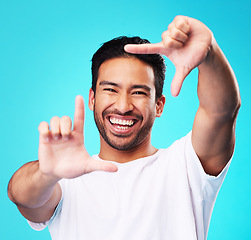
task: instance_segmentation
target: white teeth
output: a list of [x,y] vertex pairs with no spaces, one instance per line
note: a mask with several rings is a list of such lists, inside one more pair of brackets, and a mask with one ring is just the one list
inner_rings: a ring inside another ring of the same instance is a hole
[[126,126],[132,126],[134,124],[133,120],[125,120],[119,119],[112,117],[111,116],[110,121],[112,124],[116,124]]
[[117,126],[118,129],[123,130],[129,129],[129,126],[123,127],[125,126]]

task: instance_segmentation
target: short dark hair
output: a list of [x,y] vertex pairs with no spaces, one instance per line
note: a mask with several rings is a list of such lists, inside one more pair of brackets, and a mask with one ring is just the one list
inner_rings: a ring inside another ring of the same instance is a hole
[[149,65],[153,68],[155,80],[156,100],[162,95],[165,76],[165,72],[166,68],[164,58],[159,54],[133,54],[125,52],[124,47],[127,44],[141,44],[150,43],[147,39],[142,39],[138,36],[134,37],[130,37],[122,36],[121,37],[115,38],[105,43],[97,50],[93,56],[92,61],[92,89],[95,95],[96,89],[96,84],[97,82],[99,69],[102,63],[108,60],[116,58],[125,57],[133,57],[138,59]]

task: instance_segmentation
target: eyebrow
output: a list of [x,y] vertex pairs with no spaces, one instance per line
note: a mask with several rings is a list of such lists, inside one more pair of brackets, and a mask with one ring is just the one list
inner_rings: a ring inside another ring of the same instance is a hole
[[102,86],[105,85],[110,85],[118,87],[120,87],[120,85],[116,83],[104,80],[105,81],[102,81],[98,84]]
[[[132,85],[130,88],[131,90],[134,89],[143,89],[147,91],[147,92],[151,92],[151,88],[148,86],[147,85],[135,84],[136,85]],[[101,86],[106,85],[110,85],[118,87],[122,88],[121,87],[121,85],[120,84],[105,80],[103,81],[102,81],[98,84]]]
[[151,88],[149,86],[145,85],[134,85],[129,88],[134,89],[143,89],[149,92],[151,92]]

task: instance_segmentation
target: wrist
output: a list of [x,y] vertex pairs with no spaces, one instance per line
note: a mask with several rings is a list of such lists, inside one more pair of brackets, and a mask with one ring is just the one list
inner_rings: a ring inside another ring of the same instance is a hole
[[53,174],[46,173],[43,171],[42,171],[40,167],[39,167],[37,171],[37,176],[35,176],[39,179],[40,179],[41,182],[46,183],[49,185],[53,185],[52,186],[56,184],[59,180],[60,180],[62,179],[58,177],[53,175]]
[[36,208],[41,206],[49,200],[54,191],[55,187],[60,179],[50,176],[43,174],[39,168],[39,161],[34,161],[26,164],[17,171],[12,177],[8,186],[8,193],[10,200],[14,202],[16,205],[28,208]]
[[201,70],[205,68],[207,69],[209,67],[217,67],[218,64],[220,59],[221,51],[216,41],[213,36],[211,44],[208,49],[208,51],[205,58],[204,59],[198,66],[198,69]]

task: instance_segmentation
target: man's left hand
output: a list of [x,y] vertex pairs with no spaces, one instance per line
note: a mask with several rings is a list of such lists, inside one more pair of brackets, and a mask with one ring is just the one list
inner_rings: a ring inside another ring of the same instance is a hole
[[154,44],[129,44],[125,46],[125,51],[130,53],[137,54],[153,54],[158,53],[164,55],[170,59],[175,66],[176,72],[171,85],[171,92],[173,96],[178,96],[183,82],[187,75],[205,59],[212,44],[214,38],[212,32],[201,22],[195,19],[183,16],[176,16],[172,23],[168,26],[168,30],[163,32],[162,37],[162,41],[158,43]]

